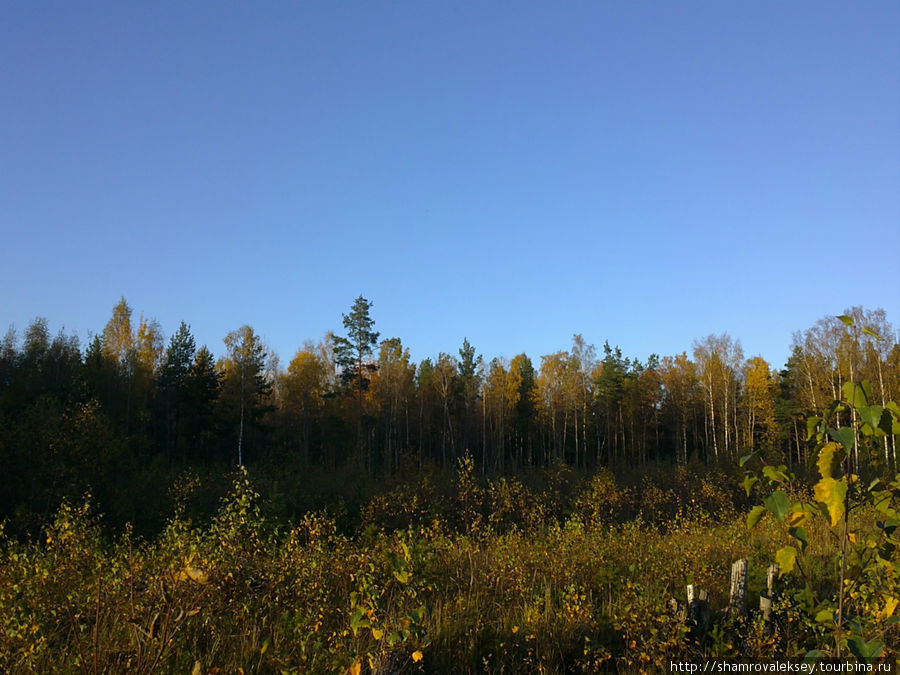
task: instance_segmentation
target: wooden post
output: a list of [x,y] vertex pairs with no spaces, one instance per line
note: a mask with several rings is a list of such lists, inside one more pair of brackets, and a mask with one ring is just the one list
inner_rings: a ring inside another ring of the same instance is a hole
[[708,600],[708,594],[705,590],[697,588],[692,584],[687,586],[687,612],[689,620],[692,622],[691,633],[692,637],[701,642],[705,637],[709,627],[710,620],[710,616]]
[[763,621],[767,623],[771,621],[772,607],[772,601],[770,598],[761,595],[759,599],[759,605],[760,611],[763,617]]
[[779,568],[776,563],[772,563],[767,570],[767,594],[770,599],[774,597],[774,583],[777,576],[779,572]]
[[748,612],[747,591],[747,585],[748,563],[747,559],[741,559],[732,564],[729,610],[732,617],[736,618],[746,616]]
[[774,582],[778,572],[778,565],[773,563],[767,570],[767,588],[766,595],[760,597],[760,610],[766,623],[770,622],[772,617],[772,599],[774,595]]

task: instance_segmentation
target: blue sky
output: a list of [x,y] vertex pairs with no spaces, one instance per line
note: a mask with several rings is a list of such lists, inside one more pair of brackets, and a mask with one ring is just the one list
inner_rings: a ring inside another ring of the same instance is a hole
[[885,309],[894,325],[900,324],[900,4],[894,2],[636,2],[58,3],[7,3],[0,12],[0,286],[0,332],[41,315],[83,338],[102,329],[120,296],[172,334],[182,319],[218,355],[226,332],[249,322],[286,363],[304,340],[342,329],[341,316],[360,293],[374,302],[373,316],[383,337],[400,336],[415,360],[458,349],[465,335],[485,357],[545,354],[568,348],[576,331],[599,347],[607,339],[632,357],[690,352],[693,339],[725,331],[742,342],[745,352],[783,365],[793,332],[852,305]]

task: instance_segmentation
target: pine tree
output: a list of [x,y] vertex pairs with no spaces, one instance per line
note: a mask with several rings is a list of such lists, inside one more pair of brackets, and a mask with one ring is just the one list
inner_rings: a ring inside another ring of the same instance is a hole
[[176,448],[185,450],[185,440],[183,431],[187,400],[187,379],[196,351],[195,341],[186,322],[181,322],[178,330],[171,338],[163,360],[158,382],[157,408],[163,422],[166,453],[171,463]]
[[[361,295],[353,303],[350,313],[342,315],[344,328],[348,332],[346,337],[334,336],[334,351],[335,361],[341,370],[341,377],[346,387],[354,383],[357,403],[357,451],[361,459],[363,454],[363,396],[368,387],[367,373],[375,372],[377,368],[371,360],[373,349],[377,342],[380,333],[373,330],[374,322],[370,315],[371,303]],[[371,464],[366,456],[367,467]]]
[[481,385],[479,366],[483,360],[480,354],[476,358],[476,350],[465,337],[462,346],[458,351],[460,358],[458,365],[463,414],[462,425],[462,446],[465,450],[474,451],[475,429],[474,419],[477,406],[477,400]]

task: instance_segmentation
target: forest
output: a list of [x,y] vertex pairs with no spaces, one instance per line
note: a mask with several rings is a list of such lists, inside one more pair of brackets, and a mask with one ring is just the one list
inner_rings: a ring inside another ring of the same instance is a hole
[[[724,333],[697,338],[690,353],[634,358],[606,342],[599,349],[577,333],[568,348],[542,356],[484,357],[464,338],[457,352],[413,362],[399,337],[382,338],[371,316],[372,303],[360,295],[342,316],[343,332],[302,344],[285,368],[251,325],[226,334],[219,353],[197,344],[186,322],[166,340],[161,326],[119,300],[106,325],[85,344],[38,317],[19,335],[12,327],[0,343],[0,618],[0,670],[11,672],[620,672],[665,670],[667,663],[710,656],[833,656],[894,663],[900,656],[900,589],[893,564],[900,493],[896,446],[900,425],[900,343],[884,312],[854,307],[793,334],[789,360],[781,368],[743,352],[739,341]],[[751,591],[765,587],[767,566],[780,565],[773,613],[728,614],[728,569],[739,558],[749,559]],[[684,598],[687,583],[708,589],[711,612],[703,628]]]

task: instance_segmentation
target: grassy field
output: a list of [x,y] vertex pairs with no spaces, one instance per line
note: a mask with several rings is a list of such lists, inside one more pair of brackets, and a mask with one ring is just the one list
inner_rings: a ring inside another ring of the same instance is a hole
[[[562,465],[526,477],[489,480],[477,476],[470,461],[462,460],[455,474],[423,472],[414,480],[389,486],[350,514],[347,507],[309,513],[291,524],[272,517],[244,471],[236,473],[231,490],[212,519],[191,519],[186,503],[179,504],[164,531],[148,542],[125,533],[109,534],[88,502],[63,507],[38,542],[0,539],[0,671],[15,673],[312,673],[627,672],[664,670],[667,662],[707,656],[793,656],[828,647],[833,637],[827,625],[815,620],[816,598],[834,595],[839,579],[828,524],[810,524],[803,571],[811,586],[795,575],[778,579],[774,619],[766,624],[754,609],[776,550],[791,541],[781,524],[767,517],[752,531],[746,527],[748,499],[736,480],[728,475],[662,467],[653,477],[617,481],[610,472],[581,477]],[[749,560],[749,617],[733,619],[726,613],[731,563],[740,557]],[[712,625],[702,635],[679,610],[688,583],[709,591]],[[855,610],[883,616],[884,659],[897,661],[900,634],[880,600],[859,596]],[[897,590],[896,577],[879,586]]]

